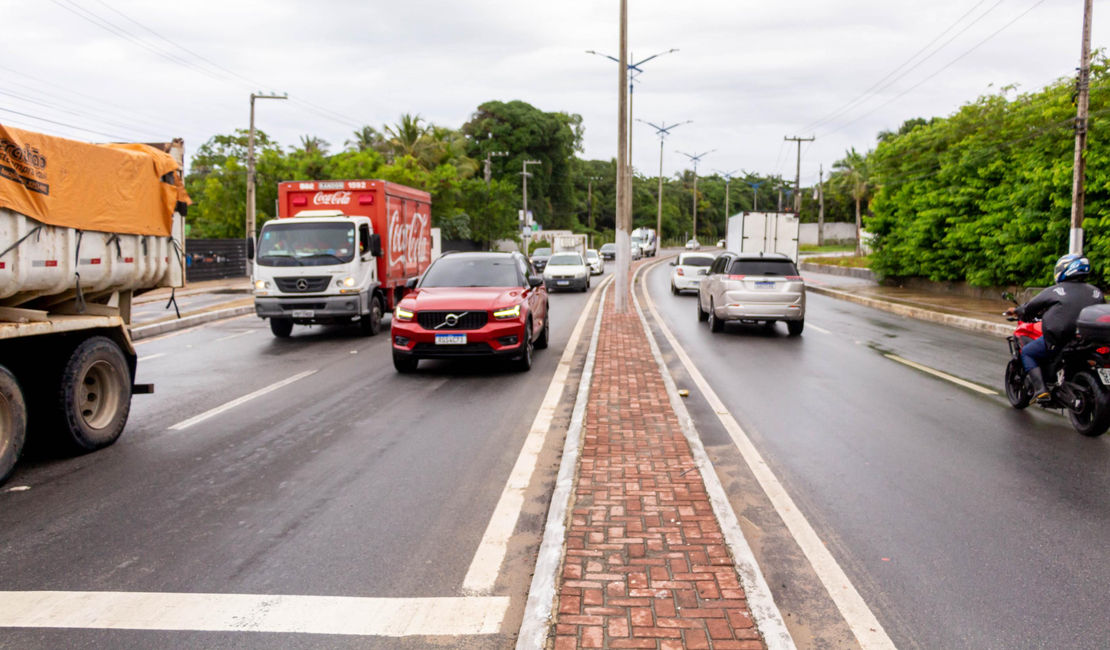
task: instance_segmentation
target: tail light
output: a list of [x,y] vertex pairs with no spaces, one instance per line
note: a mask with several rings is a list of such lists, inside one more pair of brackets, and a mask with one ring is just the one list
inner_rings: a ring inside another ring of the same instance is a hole
[[785,276],[786,279],[792,281],[801,281],[803,280],[802,276]]
[[680,268],[682,267],[678,268],[676,274],[679,276],[684,276],[684,272],[682,268]]
[[743,275],[729,275],[728,278],[730,280],[742,280],[747,276]]
[[1101,347],[1096,350],[1098,353],[1103,355],[1110,354],[1110,347]]

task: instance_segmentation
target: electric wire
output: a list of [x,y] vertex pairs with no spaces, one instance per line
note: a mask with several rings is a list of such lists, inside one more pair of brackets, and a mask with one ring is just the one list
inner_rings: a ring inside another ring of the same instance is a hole
[[38,120],[52,124],[58,125],[73,129],[107,137],[117,141],[125,142],[129,140],[129,138],[90,129],[58,121],[40,117],[31,114],[0,107],[0,111],[10,113],[31,119]]

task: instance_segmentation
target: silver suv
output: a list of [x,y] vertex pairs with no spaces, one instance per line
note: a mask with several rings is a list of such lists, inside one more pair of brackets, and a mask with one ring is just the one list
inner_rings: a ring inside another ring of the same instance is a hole
[[722,332],[726,321],[767,322],[785,321],[791,336],[801,335],[804,327],[805,307],[805,285],[790,257],[779,254],[761,255],[724,253],[716,259],[699,285],[697,312],[699,321],[708,321],[712,332]]

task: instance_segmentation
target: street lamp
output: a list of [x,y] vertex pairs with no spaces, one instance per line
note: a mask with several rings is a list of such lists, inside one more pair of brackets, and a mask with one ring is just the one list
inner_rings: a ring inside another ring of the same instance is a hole
[[692,239],[697,241],[697,183],[698,177],[697,170],[697,166],[701,158],[717,150],[712,150],[699,154],[689,154],[684,152],[678,151],[677,152],[689,158],[693,162],[694,170],[693,205],[693,218]]
[[488,152],[484,164],[484,177],[487,187],[487,191],[490,187],[492,176],[492,157],[502,157],[509,156],[510,152],[495,151],[497,152]]
[[759,187],[766,183],[766,180],[757,183],[749,181],[745,181],[753,190],[753,212],[758,212],[758,191]]
[[732,176],[739,172],[741,170],[737,170],[730,172],[722,172],[718,170],[714,170],[717,174],[721,175],[725,178],[726,182],[725,207],[725,232],[727,236],[728,219],[730,218],[730,193],[729,189]]
[[692,123],[692,121],[687,121],[672,125],[668,127],[664,122],[662,126],[658,126],[640,119],[635,120],[642,122],[655,129],[660,139],[660,162],[659,179],[658,200],[657,223],[656,236],[657,240],[661,240],[662,234],[661,221],[663,201],[663,152],[665,137],[669,135],[671,130],[686,124]]
[[[627,64],[629,89],[629,103],[628,118],[629,122],[628,145],[629,165],[632,166],[632,132],[633,110],[633,83],[637,81],[635,77],[645,71],[639,67],[649,61],[661,56],[679,51],[677,47],[670,50],[658,53],[636,62]],[[585,53],[605,57],[619,64],[620,60],[612,56],[591,50]]]

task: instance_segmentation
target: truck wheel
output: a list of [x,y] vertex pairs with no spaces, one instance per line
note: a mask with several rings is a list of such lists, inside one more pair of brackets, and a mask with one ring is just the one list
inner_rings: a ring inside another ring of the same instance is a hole
[[359,324],[362,334],[366,336],[374,336],[380,332],[383,313],[380,298],[375,295],[371,301],[370,309],[369,313],[361,318]]
[[13,374],[0,365],[0,484],[1,486],[11,473],[22,452],[26,437],[27,409],[21,388]]
[[107,337],[97,336],[83,341],[71,355],[62,372],[60,389],[58,393],[62,428],[58,433],[62,444],[75,452],[89,452],[111,445],[120,437],[128,418],[131,401],[132,380],[128,364],[118,345]]
[[278,338],[286,338],[291,335],[293,328],[293,322],[291,319],[281,318],[270,318],[270,327],[274,336]]

